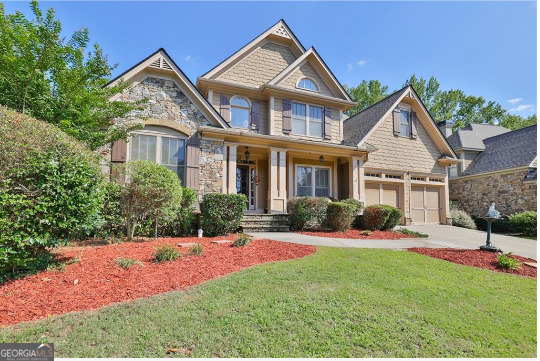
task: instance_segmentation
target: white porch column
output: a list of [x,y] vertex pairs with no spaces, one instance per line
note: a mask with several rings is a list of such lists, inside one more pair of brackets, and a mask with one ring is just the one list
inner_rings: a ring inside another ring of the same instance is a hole
[[361,201],[365,203],[366,199],[365,192],[365,186],[364,163],[363,158],[357,157],[352,157],[349,170],[351,175],[350,180],[351,186],[350,193],[353,198]]
[[446,174],[444,178],[444,202],[445,204],[443,209],[444,209],[443,219],[440,221],[444,224],[449,224],[448,220],[451,218],[450,214],[450,210],[449,189],[449,181],[448,170],[449,166],[445,166]]
[[358,174],[359,194],[359,200],[365,204],[366,204],[365,180],[364,167],[364,161],[362,158],[358,159]]
[[228,152],[228,164],[227,175],[228,183],[227,194],[237,194],[236,183],[236,176],[237,144],[228,144],[229,151]]
[[286,151],[278,149],[272,148],[271,147],[269,155],[269,187],[268,208],[271,212],[278,213],[286,211],[287,189],[286,180]]
[[287,152],[285,151],[278,151],[279,164],[278,175],[279,178],[278,193],[279,198],[287,199],[287,195],[286,174],[286,160]]

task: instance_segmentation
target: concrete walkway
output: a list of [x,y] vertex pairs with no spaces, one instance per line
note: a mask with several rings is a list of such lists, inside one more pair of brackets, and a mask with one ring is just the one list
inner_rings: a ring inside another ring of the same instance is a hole
[[[420,226],[408,226],[404,228],[428,234],[430,238],[424,238],[389,240],[347,239],[311,236],[289,232],[265,232],[249,233],[254,237],[286,242],[320,246],[366,248],[403,249],[415,247],[442,248],[454,248],[477,249],[480,245],[485,244],[486,236],[486,232],[479,231],[449,226],[439,225],[424,225]],[[506,252],[513,252],[514,254],[537,260],[536,241],[515,237],[493,234],[492,237],[492,243]]]

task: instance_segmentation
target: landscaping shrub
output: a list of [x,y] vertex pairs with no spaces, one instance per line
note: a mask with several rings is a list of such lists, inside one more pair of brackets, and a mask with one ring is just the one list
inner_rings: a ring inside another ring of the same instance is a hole
[[125,220],[127,236],[129,241],[134,235],[137,227],[146,224],[150,224],[157,220],[158,225],[162,223],[165,224],[172,221],[176,216],[182,200],[182,189],[180,180],[177,174],[163,166],[157,164],[153,162],[144,160],[130,161],[126,165],[126,183],[122,185],[121,208]]
[[372,230],[389,230],[393,228],[400,223],[402,216],[402,212],[395,207],[387,205],[369,205],[364,211],[362,219],[362,227],[366,229]]
[[533,211],[528,211],[514,214],[509,217],[509,223],[511,228],[521,233],[522,235],[530,237],[537,237],[537,212]]
[[174,219],[168,223],[160,226],[160,230],[159,232],[161,236],[174,237],[183,237],[193,235],[197,233],[198,226],[197,223],[197,213],[196,215],[195,210],[197,199],[197,192],[190,188],[184,187],[182,193],[182,200],[180,206]]
[[98,158],[81,144],[54,126],[0,107],[0,245],[0,278],[12,277],[17,273],[24,273],[45,268],[52,257],[47,256],[50,249],[89,229],[95,228],[102,202],[101,183],[105,180],[100,170]]
[[122,268],[127,270],[128,269],[133,265],[136,264],[142,266],[144,266],[145,265],[141,262],[140,261],[129,258],[119,258],[115,260],[115,263],[121,267]]
[[189,248],[187,252],[187,255],[196,256],[202,256],[204,252],[204,248],[201,243],[197,243]]
[[332,230],[344,232],[350,229],[353,221],[355,217],[356,211],[355,205],[341,202],[332,202],[327,205],[326,223]]
[[398,232],[407,235],[411,235],[420,238],[428,238],[429,236],[430,235],[421,232],[413,231],[410,230],[405,228],[401,228],[396,231]]
[[362,227],[362,215],[364,208],[364,203],[360,201],[353,198],[350,198],[346,199],[341,201],[341,202],[354,205],[355,207],[355,217],[352,224],[352,227],[356,229],[361,229]]
[[497,257],[498,261],[498,266],[504,269],[515,270],[517,270],[521,268],[521,263],[517,260],[511,257],[511,252],[507,254],[500,253]]
[[287,204],[287,208],[289,220],[289,225],[292,230],[299,230],[319,228],[323,226],[326,218],[327,207],[329,202],[327,198],[321,197],[310,197],[304,196],[302,197],[295,197],[288,200]]
[[226,194],[210,193],[204,195],[201,204],[201,226],[205,235],[210,237],[224,235],[237,231],[240,226],[241,221],[247,209],[247,199],[245,195],[241,194]]
[[108,238],[110,237],[115,238],[122,237],[125,233],[124,217],[122,213],[121,200],[123,188],[122,186],[116,182],[105,182],[102,187],[103,197],[103,204],[100,210],[100,216],[102,223],[101,225],[94,235],[103,238]]
[[158,246],[152,256],[153,261],[158,263],[163,262],[169,261],[173,261],[181,257],[181,253],[172,245],[170,244],[163,244],[165,245]]
[[[492,232],[499,233],[499,232],[504,233],[512,232],[513,230],[509,223],[508,217],[504,216],[500,218],[493,221],[491,225]],[[476,225],[476,229],[483,231],[487,231],[487,221],[482,217],[478,217],[474,215],[470,215]]]
[[452,209],[450,213],[452,218],[452,225],[458,227],[473,229],[477,229],[475,223],[471,217],[465,212],[461,210],[453,209]]
[[368,230],[363,230],[361,233],[362,235],[367,236],[371,235],[372,233],[372,231]]
[[244,233],[240,233],[232,244],[233,247],[242,247],[247,245],[251,242],[252,238],[248,235]]

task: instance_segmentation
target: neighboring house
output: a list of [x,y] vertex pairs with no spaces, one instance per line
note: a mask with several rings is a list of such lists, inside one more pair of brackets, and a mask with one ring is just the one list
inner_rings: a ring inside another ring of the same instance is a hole
[[[452,134],[447,139],[461,160],[456,169],[450,171],[450,198],[458,203],[466,212],[479,216],[485,216],[491,203],[495,203],[497,209],[505,216],[518,212],[530,210],[536,210],[537,200],[537,126],[535,125],[513,131],[498,126],[479,124],[470,124]],[[445,127],[446,123],[440,126]]]
[[354,103],[314,48],[305,49],[284,21],[281,20],[207,73],[197,79],[197,88],[192,84],[162,48],[111,82],[123,80],[131,84],[131,89],[113,99],[127,101],[149,99],[143,110],[134,112],[127,119],[119,119],[116,123],[135,122],[144,123],[144,128],[134,131],[130,142],[117,141],[111,148],[110,161],[120,163],[135,159],[153,160],[177,172],[184,185],[196,189],[200,196],[208,192],[241,193],[247,195],[249,211],[276,213],[286,212],[287,199],[296,196],[324,196],[335,199],[356,198],[368,204],[381,203],[394,205],[403,210],[405,223],[446,223],[449,214],[447,166],[457,162],[455,155],[412,88],[406,87],[357,115],[346,120],[344,114]]

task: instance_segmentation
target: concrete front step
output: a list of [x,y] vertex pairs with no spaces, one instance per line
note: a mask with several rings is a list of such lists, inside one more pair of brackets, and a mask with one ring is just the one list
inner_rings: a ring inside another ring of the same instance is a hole
[[289,230],[289,226],[287,225],[276,226],[272,225],[268,226],[257,225],[254,225],[250,226],[242,226],[243,233],[244,232],[288,232]]
[[244,232],[289,232],[288,214],[247,214],[242,218],[241,226]]

